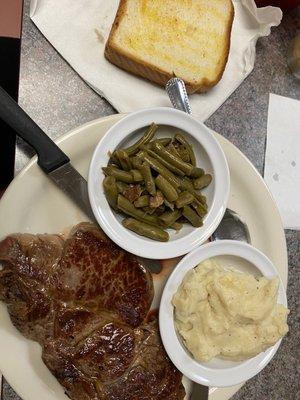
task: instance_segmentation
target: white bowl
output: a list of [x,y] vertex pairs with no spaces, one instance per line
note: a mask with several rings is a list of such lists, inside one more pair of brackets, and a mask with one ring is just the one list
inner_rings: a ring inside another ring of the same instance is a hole
[[[183,258],[176,267],[170,276],[165,286],[161,300],[159,314],[159,322],[161,338],[165,348],[170,358],[176,367],[186,376],[193,381],[208,386],[224,387],[239,384],[251,378],[264,368],[270,361],[275,354],[280,344],[281,340],[267,350],[248,360],[235,362],[216,358],[206,363],[201,363],[195,360],[182,343],[176,332],[174,322],[174,308],[171,302],[173,297],[187,272],[203,261],[213,257],[221,258],[220,263],[226,267],[233,266],[240,271],[254,274],[256,276],[263,276],[270,278],[279,277],[276,268],[268,258],[260,251],[246,243],[228,240],[224,240],[205,244]],[[285,292],[281,279],[280,281],[278,295],[278,303],[282,304],[287,308],[287,301]]]
[[[169,108],[162,107],[142,110],[128,115],[110,128],[95,149],[90,165],[88,181],[88,189],[91,206],[96,219],[107,235],[122,248],[141,257],[157,259],[164,259],[179,256],[187,253],[205,241],[216,229],[224,214],[228,201],[230,185],[229,170],[225,156],[219,144],[208,128],[184,112]],[[107,165],[109,159],[108,152],[113,151],[117,148],[129,146],[141,137],[145,130],[152,122],[164,126],[159,129],[158,137],[174,135],[175,130],[184,131],[189,140],[193,145],[198,165],[213,175],[213,182],[202,192],[207,196],[208,212],[201,228],[195,228],[187,224],[177,233],[173,230],[169,231],[171,239],[167,242],[158,242],[138,235],[122,226],[121,222],[124,217],[114,212],[109,205],[105,197],[102,186],[104,175],[101,168]]]

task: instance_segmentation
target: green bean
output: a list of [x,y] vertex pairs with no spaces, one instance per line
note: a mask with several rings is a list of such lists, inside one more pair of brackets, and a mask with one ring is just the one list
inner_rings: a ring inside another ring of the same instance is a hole
[[206,196],[205,196],[201,194],[196,192],[194,196],[195,196],[196,200],[204,206],[205,206],[207,210]]
[[128,215],[132,217],[137,219],[142,222],[145,222],[151,225],[158,226],[160,225],[158,218],[155,216],[149,215],[137,208],[127,199],[123,196],[119,194],[118,196],[117,203],[118,209]]
[[170,224],[170,228],[171,228],[177,231],[177,232],[181,230],[183,226],[183,224],[179,222],[174,222],[171,226]]
[[118,166],[118,167],[122,167],[121,166],[118,159],[114,153],[111,153],[109,150],[108,155],[110,158],[109,157],[108,165],[112,165],[114,164]]
[[124,150],[128,155],[132,155],[136,153],[140,148],[140,146],[149,142],[153,137],[158,127],[155,123],[152,123],[148,128],[144,135],[135,143],[131,146]]
[[179,210],[176,210],[172,211],[167,211],[161,215],[159,216],[159,220],[161,220],[164,226],[167,227],[171,226],[181,215],[181,211]]
[[132,167],[130,159],[128,155],[124,150],[120,149],[115,151],[115,154],[118,159],[121,166],[123,170],[128,171],[132,169]]
[[134,169],[140,169],[141,166],[143,162],[141,158],[137,156],[133,156],[135,157],[131,157],[131,162]]
[[196,192],[196,190],[195,190],[192,182],[189,178],[185,177],[184,178],[180,180],[180,188],[189,192],[194,195],[194,196],[200,203],[205,204],[206,204],[206,197]]
[[140,171],[144,179],[146,189],[153,197],[156,193],[156,189],[153,177],[151,171],[150,166],[148,162],[144,162],[140,168]]
[[116,181],[116,185],[119,193],[121,193],[128,188],[128,185],[125,183],[121,181]]
[[198,190],[206,187],[210,184],[212,180],[212,176],[210,174],[206,174],[194,180],[193,185],[194,183],[194,188]]
[[203,218],[207,213],[207,208],[203,206],[200,202],[196,201],[195,201],[191,204],[192,206],[196,211],[199,216]]
[[148,162],[151,168],[153,169],[163,176],[171,185],[177,189],[178,188],[180,184],[178,178],[170,171],[163,165],[157,160],[150,156],[145,151],[143,155],[144,156],[144,160]]
[[188,141],[186,140],[184,136],[179,133],[178,132],[175,136],[175,139],[183,145],[184,145],[187,150],[189,154],[189,158],[191,163],[195,168],[196,164],[196,158],[192,147]]
[[155,214],[156,210],[155,208],[151,208],[150,206],[145,206],[147,207],[143,207],[143,211],[148,214],[151,214],[149,215]]
[[195,227],[201,227],[203,224],[202,218],[200,217],[199,216],[190,206],[187,205],[183,207],[183,216]]
[[128,183],[132,183],[134,182],[132,174],[128,173],[130,172],[123,171],[117,168],[108,166],[109,167],[103,167],[102,169],[105,175],[113,176],[119,181],[125,182]]
[[180,188],[184,190],[188,190],[189,191],[193,194],[192,192],[196,192],[195,191],[193,184],[193,183],[189,178],[185,177],[182,179],[180,179]]
[[134,206],[138,208],[148,207],[149,205],[149,195],[144,195],[140,196],[134,203]]
[[174,147],[177,153],[179,158],[183,161],[186,162],[190,162],[190,160],[189,153],[185,147],[180,144],[176,143],[177,144],[173,144]]
[[137,169],[131,169],[129,172],[131,173],[133,178],[134,182],[140,182],[144,180],[142,175],[140,171]]
[[169,202],[165,197],[164,202],[164,204],[173,211],[174,209],[174,203]]
[[198,178],[204,175],[205,173],[205,172],[202,168],[194,167],[192,172],[190,176],[193,178]]
[[155,141],[156,141],[160,143],[164,146],[167,146],[170,142],[171,144],[171,140],[173,139],[169,138],[158,138],[160,139],[156,139],[153,141],[149,142],[150,147],[150,149]]
[[174,188],[163,176],[159,174],[156,178],[155,181],[156,186],[159,188],[165,197],[169,202],[172,202],[178,199],[178,195],[176,190]]
[[115,209],[117,208],[117,204],[118,190],[116,184],[116,178],[112,176],[108,176],[104,178],[103,183],[104,192],[107,200],[111,207]]
[[180,158],[180,154],[177,149],[174,145],[172,141],[167,147],[167,150],[175,156],[179,158]]
[[123,226],[133,231],[139,235],[147,237],[154,240],[161,241],[165,242],[169,240],[169,233],[160,228],[152,226],[148,224],[137,220],[133,218],[127,218],[122,221]]
[[186,191],[180,193],[178,198],[175,203],[177,208],[181,208],[192,203],[193,202],[195,198],[194,197],[190,192]]
[[180,176],[184,176],[185,175],[183,171],[182,171],[176,167],[169,163],[158,154],[153,151],[150,149],[145,149],[150,156],[156,159],[164,166],[171,171]]
[[184,172],[188,176],[192,173],[193,167],[192,165],[187,163],[183,161],[178,157],[174,155],[163,147],[162,145],[156,142],[153,147],[154,149],[160,156],[173,165]]

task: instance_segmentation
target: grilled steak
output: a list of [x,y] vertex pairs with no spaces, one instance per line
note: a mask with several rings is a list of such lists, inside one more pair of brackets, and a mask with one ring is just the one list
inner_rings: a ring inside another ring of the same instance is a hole
[[83,223],[74,227],[66,241],[57,235],[40,235],[18,234],[9,236],[0,243],[0,259],[4,267],[0,272],[0,299],[6,303],[13,323],[26,337],[38,341],[43,347],[43,360],[47,366],[65,388],[67,395],[74,400],[153,400],[157,399],[174,400],[183,399],[185,394],[181,381],[182,376],[176,369],[166,355],[159,337],[157,319],[147,320],[153,296],[153,284],[151,275],[140,265],[135,257],[116,246],[93,224]]

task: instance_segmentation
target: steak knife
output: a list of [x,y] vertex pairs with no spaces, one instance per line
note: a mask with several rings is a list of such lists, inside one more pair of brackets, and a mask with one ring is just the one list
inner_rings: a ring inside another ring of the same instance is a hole
[[94,220],[94,216],[90,206],[87,188],[87,182],[72,165],[69,158],[25,112],[9,95],[4,89],[0,87],[0,118],[16,131],[16,133],[36,151],[38,158],[38,164],[45,174],[67,195],[71,198],[90,219]]

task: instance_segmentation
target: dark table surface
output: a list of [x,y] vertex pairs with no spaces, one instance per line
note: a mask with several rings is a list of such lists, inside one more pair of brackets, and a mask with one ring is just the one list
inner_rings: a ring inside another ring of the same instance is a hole
[[[262,175],[263,173],[267,124],[268,98],[270,92],[300,100],[300,83],[291,74],[287,66],[287,49],[299,26],[295,9],[286,13],[280,26],[272,29],[271,36],[260,39],[257,44],[257,55],[254,70],[244,82],[206,122],[207,126],[220,133],[238,147],[251,161]],[[25,0],[19,100],[20,104],[35,121],[54,139],[63,133],[90,120],[115,113],[114,108],[90,89],[54,49],[35,27],[28,16],[29,0]],[[293,400],[300,399],[299,369],[300,336],[299,312],[300,284],[299,274],[300,260],[300,231],[286,230],[289,261],[288,301],[291,312],[289,318],[290,331],[284,340],[277,354],[267,367],[257,376],[248,381],[238,393],[233,396],[232,400]],[[19,140],[17,148],[15,170],[17,174],[33,154],[29,147]],[[3,378],[3,387],[2,400],[20,400],[17,395]]]

